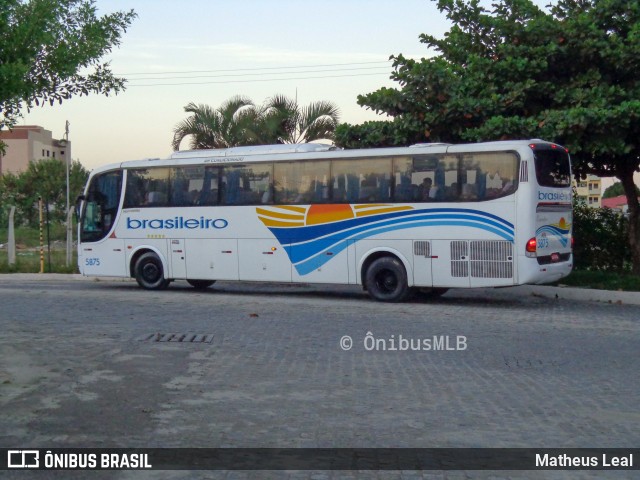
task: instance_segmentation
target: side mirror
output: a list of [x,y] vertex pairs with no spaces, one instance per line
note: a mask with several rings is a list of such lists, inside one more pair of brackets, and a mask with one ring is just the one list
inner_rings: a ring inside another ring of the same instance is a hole
[[79,195],[76,200],[75,205],[75,213],[77,218],[81,217],[80,216],[80,212],[81,202],[83,202],[85,200],[85,196],[83,195]]

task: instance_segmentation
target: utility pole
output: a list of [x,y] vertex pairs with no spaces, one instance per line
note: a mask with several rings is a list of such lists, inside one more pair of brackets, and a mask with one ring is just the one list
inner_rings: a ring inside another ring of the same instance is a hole
[[72,240],[72,217],[70,207],[70,172],[71,152],[71,148],[69,140],[69,121],[67,120],[65,124],[65,135],[64,133],[65,151],[66,177],[66,257],[66,265],[68,268],[71,264]]
[[39,219],[39,230],[40,236],[39,234],[40,244],[40,269],[39,273],[44,273],[44,223],[43,208],[43,204],[42,197],[40,196],[38,197]]
[[16,261],[16,246],[15,237],[14,224],[15,206],[11,206],[9,215],[8,236],[8,262],[9,266],[15,265]]

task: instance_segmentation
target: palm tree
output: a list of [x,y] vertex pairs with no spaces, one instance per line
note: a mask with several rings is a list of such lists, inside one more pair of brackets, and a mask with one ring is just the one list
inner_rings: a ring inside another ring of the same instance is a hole
[[262,117],[263,129],[268,132],[270,137],[275,137],[277,143],[303,143],[323,139],[333,139],[335,131],[339,118],[339,108],[330,101],[320,101],[312,103],[305,107],[300,107],[297,102],[283,95],[278,94],[267,100],[263,108]]
[[263,139],[260,135],[261,111],[249,98],[241,96],[235,96],[221,105],[217,110],[207,105],[190,103],[183,109],[192,115],[175,126],[172,144],[173,150],[179,150],[181,142],[185,137],[190,137],[190,149],[201,149],[226,148],[241,145],[253,145],[263,143]]
[[234,146],[285,143],[301,143],[324,139],[333,139],[339,115],[338,107],[331,102],[323,101],[313,103],[305,107],[300,107],[297,102],[282,95],[276,95],[266,101],[263,106],[257,107],[248,97],[238,96],[229,99],[216,110],[208,105],[189,103],[184,110],[192,115],[175,126],[172,144],[173,150],[178,150],[181,143],[186,137],[190,137],[190,149],[230,148]]

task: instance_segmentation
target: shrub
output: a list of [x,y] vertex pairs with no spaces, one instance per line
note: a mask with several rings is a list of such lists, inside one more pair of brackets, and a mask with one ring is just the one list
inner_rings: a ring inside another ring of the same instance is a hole
[[573,234],[575,242],[574,247],[574,259],[575,267],[579,269],[596,270],[611,270],[621,272],[629,269],[631,260],[631,254],[627,239],[627,230],[628,220],[622,213],[608,208],[591,208],[579,201],[574,206],[574,213]]

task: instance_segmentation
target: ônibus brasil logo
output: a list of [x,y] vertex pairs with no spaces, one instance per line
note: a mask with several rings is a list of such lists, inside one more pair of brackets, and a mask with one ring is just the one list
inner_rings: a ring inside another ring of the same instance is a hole
[[181,229],[225,229],[228,225],[228,221],[220,218],[214,219],[202,217],[196,218],[186,218],[181,216],[177,216],[172,218],[164,219],[154,218],[156,219],[133,219],[127,216],[126,223],[126,228],[131,230],[144,229],[164,230]]

